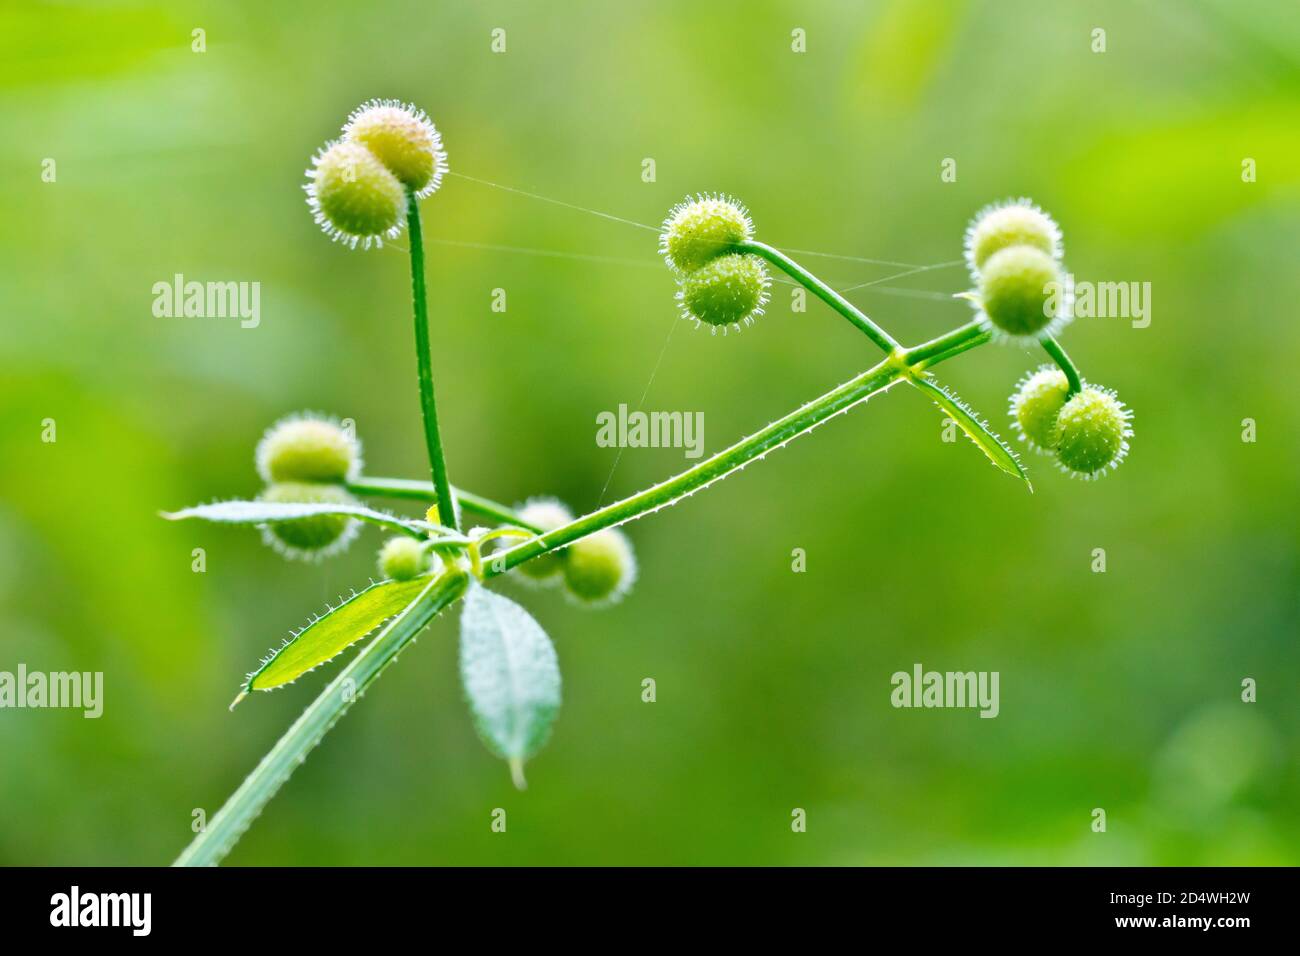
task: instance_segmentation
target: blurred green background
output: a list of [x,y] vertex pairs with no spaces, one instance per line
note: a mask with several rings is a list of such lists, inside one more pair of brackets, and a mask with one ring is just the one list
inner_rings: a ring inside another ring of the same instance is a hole
[[[1300,861],[1296,475],[1300,448],[1294,365],[1300,357],[1300,25],[1293,2],[772,2],[7,4],[0,16],[0,294],[7,330],[0,340],[0,669],[103,670],[106,712],[0,710],[0,863],[165,864],[187,843],[194,809],[212,814],[334,670],[226,711],[244,673],[291,629],[369,576],[380,537],[371,528],[346,556],[318,566],[283,563],[251,531],[160,521],[158,510],[258,492],[251,450],[265,426],[289,410],[316,409],[355,419],[371,474],[423,477],[404,246],[350,253],[313,226],[300,187],[311,155],[367,97],[401,97],[427,109],[444,134],[453,171],[653,225],[689,191],[724,189],[749,203],[761,238],[778,246],[920,265],[958,260],[966,220],[987,201],[1029,194],[1059,218],[1077,278],[1152,282],[1152,324],[1081,318],[1064,340],[1088,378],[1116,388],[1137,413],[1131,459],[1103,482],[1074,482],[1032,457],[1032,496],[962,442],[941,442],[940,416],[920,395],[898,388],[720,485],[630,527],[643,573],[630,600],[599,614],[511,586],[556,640],[565,674],[565,708],[523,794],[476,739],[457,687],[454,620],[440,619],[327,738],[229,857],[230,864],[933,863],[1295,864]],[[452,176],[424,205],[439,395],[452,480],[503,501],[549,492],[585,511],[679,469],[681,450],[597,448],[595,414],[619,406],[704,412],[710,453],[877,361],[871,343],[820,305],[793,314],[784,285],[753,331],[714,337],[679,320],[652,232]],[[888,280],[900,267],[802,255],[805,264],[840,286],[885,279],[850,296],[902,340],[919,342],[968,318],[961,265]],[[890,674],[913,666],[1001,672],[1001,715],[892,709]],[[174,276],[261,282],[261,322],[153,317],[151,286]],[[1016,379],[1043,358],[1024,349],[987,347],[946,365],[939,375],[1008,434],[1004,405]],[[495,807],[507,809],[508,834],[490,832]],[[1258,703],[1239,701],[1245,677],[1258,681]],[[807,810],[807,833],[790,831],[794,807]],[[1107,573],[1091,572],[1093,548],[1107,550]],[[657,680],[657,703],[641,702],[644,677]],[[1257,420],[1258,442],[1241,441],[1243,418]],[[792,548],[806,550],[807,572],[791,572]],[[1095,807],[1107,811],[1107,833],[1090,830]]]

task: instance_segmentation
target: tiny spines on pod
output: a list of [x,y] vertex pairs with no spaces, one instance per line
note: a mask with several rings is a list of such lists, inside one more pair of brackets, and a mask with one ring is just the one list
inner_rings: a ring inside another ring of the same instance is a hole
[[1023,376],[1011,398],[1009,409],[1013,427],[1030,447],[1041,453],[1050,454],[1055,447],[1055,429],[1057,416],[1066,400],[1069,383],[1064,372],[1057,366],[1049,364]]
[[378,561],[378,568],[382,577],[400,581],[406,581],[436,569],[441,563],[437,556],[430,553],[423,542],[406,535],[398,535],[387,540],[379,552]]
[[383,244],[383,239],[396,237],[405,225],[406,194],[402,182],[367,148],[358,142],[343,141],[327,144],[313,159],[313,165],[307,172],[308,181],[305,187],[309,206],[317,223],[330,238],[355,248],[359,245],[366,249]]
[[678,272],[689,273],[726,254],[738,243],[752,238],[753,224],[745,207],[735,200],[723,195],[698,195],[674,206],[664,223],[660,235],[660,249],[669,265]]
[[[262,528],[263,541],[287,559],[315,561],[341,552],[354,540],[359,531],[359,521],[348,516],[327,514],[266,523]],[[339,485],[302,482],[278,482],[268,486],[258,498],[263,501],[278,503],[357,505],[357,500]]]
[[1060,467],[1070,475],[1087,479],[1095,479],[1118,467],[1129,451],[1129,439],[1134,435],[1131,426],[1132,414],[1112,390],[1087,385],[1065,403],[1057,416],[1054,438],[1056,455]]
[[[555,498],[531,498],[517,509],[519,517],[525,522],[540,529],[544,534],[573,521],[573,515],[569,508]],[[561,548],[550,551],[517,566],[514,570],[524,582],[545,586],[550,586],[559,583],[567,549]],[[504,550],[514,547],[527,540],[526,538],[509,537],[501,539],[499,547]]]
[[989,205],[980,210],[972,220],[965,233],[965,256],[972,275],[976,277],[986,261],[996,252],[1016,245],[1029,245],[1060,261],[1063,253],[1062,232],[1053,218],[1026,197]]
[[337,420],[314,413],[297,413],[278,420],[264,433],[255,450],[255,461],[258,474],[266,483],[290,481],[340,483],[354,479],[360,472],[362,464],[361,444],[350,429],[345,429]]
[[770,280],[765,264],[755,255],[731,253],[715,259],[680,278],[677,296],[683,317],[701,323],[716,327],[749,325],[762,314],[768,299]]
[[351,113],[343,129],[345,141],[363,145],[402,184],[415,192],[418,198],[424,198],[437,189],[448,170],[447,155],[439,132],[426,113],[412,105],[389,99],[374,99],[363,104]]
[[594,607],[603,607],[617,602],[628,592],[636,579],[637,565],[631,544],[627,536],[617,529],[607,528],[568,545],[563,565],[563,572],[567,593],[577,603]]

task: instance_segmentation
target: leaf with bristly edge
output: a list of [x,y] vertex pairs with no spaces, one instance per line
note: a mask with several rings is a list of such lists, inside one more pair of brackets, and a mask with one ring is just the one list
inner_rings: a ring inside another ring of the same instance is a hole
[[261,525],[281,521],[320,516],[347,516],[378,525],[394,528],[417,537],[423,537],[422,529],[413,522],[357,504],[321,503],[290,503],[240,500],[231,500],[195,506],[171,513],[163,512],[163,517],[172,520],[197,518],[217,523],[247,525]]
[[263,661],[258,669],[250,674],[240,698],[254,690],[272,690],[296,680],[301,675],[330,660],[407,607],[429,585],[430,577],[424,576],[406,581],[388,580],[368,587],[309,623]]
[[963,431],[998,469],[1024,481],[1032,494],[1032,485],[1020,464],[1018,456],[959,398],[945,387],[939,386],[927,378],[916,377],[908,380],[934,401],[939,408],[950,416]]

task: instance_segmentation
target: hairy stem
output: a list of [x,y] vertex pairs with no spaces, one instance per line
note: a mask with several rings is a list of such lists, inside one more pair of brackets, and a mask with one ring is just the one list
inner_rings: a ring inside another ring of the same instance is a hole
[[891,353],[901,348],[898,342],[840,294],[779,250],[760,242],[749,240],[736,244],[737,251],[755,254],[765,259],[794,279],[846,318],[869,337],[886,353]]
[[459,530],[456,523],[454,503],[449,485],[438,425],[431,360],[422,232],[417,199],[414,191],[407,192],[415,340],[421,408],[433,485],[436,490],[440,524],[453,530]]
[[[601,530],[623,524],[667,506],[727,476],[917,372],[989,340],[988,332],[971,324],[905,353],[896,342],[835,293],[775,250],[769,251],[797,271],[790,273],[857,324],[891,355],[879,364],[678,475],[494,556],[481,571],[485,578],[500,575],[526,561]],[[468,584],[465,574],[455,567],[437,578],[330,683],[283,736],[177,860],[177,866],[215,865],[227,854],[272,797],[351,704],[442,609],[463,595]],[[410,206],[417,341],[421,351],[421,396],[425,407],[434,477],[433,484],[389,478],[359,478],[348,487],[360,493],[438,502],[443,525],[455,529],[449,514],[453,494],[446,481],[432,408],[432,382],[428,370],[427,324],[424,320],[422,258],[417,211],[412,196]],[[505,522],[524,526],[510,510],[492,501],[456,492],[464,507]]]
[[606,528],[625,523],[666,506],[738,470],[747,464],[893,385],[905,375],[905,367],[892,357],[678,475],[517,546],[492,558],[486,574],[494,577],[530,559]]
[[[432,483],[424,481],[394,478],[363,476],[345,484],[348,490],[356,494],[397,499],[436,502],[438,495]],[[450,491],[462,509],[487,519],[520,527],[530,531],[539,532],[539,528],[522,520],[512,508],[487,498],[453,487]]]
[[906,350],[903,356],[904,361],[920,370],[981,344],[990,341],[991,335],[982,321],[975,320],[936,338]]
[[1076,367],[1063,348],[1051,335],[1044,335],[1039,339],[1042,347],[1066,375],[1068,385],[1067,394],[1067,399],[1081,391],[1082,387],[1081,377]]
[[388,624],[378,636],[366,646],[314,700],[176,860],[174,866],[212,866],[221,861],[297,767],[339,719],[438,612],[464,594],[468,580],[463,572],[454,568],[431,581],[414,602]]

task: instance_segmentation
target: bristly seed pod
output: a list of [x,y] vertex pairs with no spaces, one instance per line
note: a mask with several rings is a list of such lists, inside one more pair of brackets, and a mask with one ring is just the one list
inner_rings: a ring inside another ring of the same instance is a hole
[[353,479],[360,474],[362,463],[360,442],[350,431],[344,430],[336,420],[312,413],[298,413],[279,420],[266,431],[256,448],[255,461],[259,476],[266,482],[311,482],[342,483]]
[[383,238],[395,238],[405,225],[406,194],[402,182],[368,149],[359,143],[344,141],[328,144],[314,157],[312,168],[306,171],[309,181],[304,187],[315,220],[329,237],[355,249],[359,243],[366,249],[382,245]]
[[[553,498],[532,498],[517,510],[522,520],[546,532],[567,524],[573,520],[573,514],[563,503]],[[567,550],[562,548],[541,555],[516,567],[522,581],[548,586],[558,583]],[[514,547],[529,539],[510,537],[501,539],[501,548],[506,549]]]
[[[264,542],[288,559],[316,561],[344,550],[359,533],[359,521],[344,515],[318,515],[309,517],[269,523],[262,528]],[[260,496],[260,500],[279,503],[334,504],[354,505],[359,503],[347,491],[337,485],[299,482],[278,482],[267,487]]]
[[1010,411],[1013,427],[1030,447],[1041,453],[1050,454],[1055,447],[1055,429],[1057,416],[1066,400],[1068,381],[1064,372],[1054,364],[1046,364],[1022,377],[1010,401]]
[[660,236],[660,250],[672,268],[683,273],[689,273],[728,253],[736,243],[752,238],[753,226],[747,211],[743,205],[727,196],[702,194],[674,206],[664,223]]
[[1005,248],[1018,245],[1032,246],[1058,260],[1062,257],[1062,232],[1053,219],[1029,199],[1021,198],[1016,200],[992,204],[979,211],[965,233],[965,256],[972,275],[976,277],[986,261],[995,253]]
[[985,263],[980,275],[978,302],[982,318],[988,322],[997,337],[1019,343],[1033,342],[1041,333],[1056,334],[1066,322],[1072,311],[1072,294],[1060,264],[1045,252],[1032,246],[1021,245],[1006,248],[994,253]]
[[378,561],[379,570],[382,577],[400,581],[409,580],[430,571],[438,559],[427,550],[422,542],[406,535],[398,535],[385,542],[379,554]]
[[390,99],[374,99],[363,104],[351,113],[343,130],[345,140],[364,146],[406,187],[416,192],[417,197],[423,198],[436,190],[448,169],[447,158],[439,132],[425,112],[409,104]]
[[713,260],[681,278],[677,295],[683,317],[715,327],[749,325],[761,314],[768,299],[769,277],[765,263],[755,255],[732,253]]
[[615,603],[625,595],[635,581],[637,569],[634,553],[627,537],[618,529],[605,529],[568,545],[563,563],[564,579],[568,594],[579,603],[591,606],[604,606]]
[[1055,433],[1057,459],[1062,469],[1073,476],[1092,479],[1103,476],[1107,468],[1114,469],[1123,461],[1129,450],[1129,439],[1133,434],[1131,426],[1132,412],[1123,405],[1112,390],[1085,385],[1081,391],[1066,402],[1058,414]]

